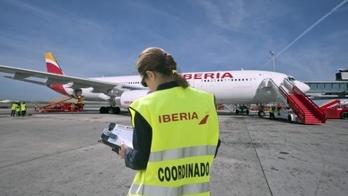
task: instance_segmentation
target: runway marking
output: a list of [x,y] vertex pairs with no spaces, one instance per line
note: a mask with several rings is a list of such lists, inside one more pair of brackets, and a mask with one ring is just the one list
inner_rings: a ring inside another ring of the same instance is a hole
[[40,156],[25,160],[17,162],[12,163],[2,166],[0,166],[0,169],[3,169],[8,167],[15,166],[25,163],[26,163],[40,159],[50,157],[61,154],[68,152],[69,152],[81,149],[86,148],[93,146],[99,145],[99,143],[97,143],[92,145],[86,146],[82,146],[74,148],[61,151],[56,152],[52,154],[48,154]]
[[246,128],[248,135],[250,139],[250,145],[252,145],[254,150],[260,166],[264,177],[268,188],[271,195],[272,196],[273,196],[273,193],[271,189],[270,185],[266,176],[263,166],[261,162],[261,160],[258,153],[256,149],[256,144],[253,140],[253,139],[250,134],[249,130],[246,125]]
[[[104,118],[97,119],[93,118],[89,119],[88,118],[84,119],[66,118],[54,116],[35,116],[34,118],[38,119],[42,119],[59,120],[75,121],[84,122],[95,122],[106,123],[110,123],[110,119]],[[129,119],[129,123],[130,125],[130,121]]]

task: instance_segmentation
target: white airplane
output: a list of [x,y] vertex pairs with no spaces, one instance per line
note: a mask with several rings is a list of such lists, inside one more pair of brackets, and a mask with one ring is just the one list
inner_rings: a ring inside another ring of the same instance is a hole
[[[108,77],[82,78],[65,75],[51,52],[46,52],[45,57],[47,72],[45,72],[0,65],[0,72],[12,74],[3,77],[47,86],[57,92],[75,98],[81,96],[86,100],[92,100],[109,101],[110,107],[100,107],[100,113],[119,113],[121,108],[126,108],[136,99],[147,94],[149,90],[141,85],[141,80],[140,76],[136,75]],[[308,85],[296,80],[291,76],[281,73],[268,71],[250,70],[241,70],[239,71],[222,71],[200,72],[183,73],[182,75],[189,83],[192,87],[213,93],[216,98],[217,104],[249,104],[258,103],[262,104],[266,103],[275,102],[277,96],[273,90],[264,84],[267,79],[272,79],[277,86],[281,85],[285,78],[291,81],[303,92],[307,92],[310,89]]]
[[11,103],[12,101],[7,99],[5,100],[0,100],[0,103]]

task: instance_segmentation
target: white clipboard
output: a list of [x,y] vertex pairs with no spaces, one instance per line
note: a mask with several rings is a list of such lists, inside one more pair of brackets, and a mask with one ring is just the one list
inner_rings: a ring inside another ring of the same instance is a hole
[[112,145],[120,146],[123,144],[127,146],[128,147],[133,148],[133,128],[130,126],[116,124],[114,128],[111,130],[107,129],[109,128],[104,128],[102,134],[102,138],[104,144],[106,142],[111,144]]

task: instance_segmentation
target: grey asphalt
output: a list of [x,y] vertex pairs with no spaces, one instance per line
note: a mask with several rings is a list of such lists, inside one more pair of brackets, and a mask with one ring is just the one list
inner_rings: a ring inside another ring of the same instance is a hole
[[[281,196],[297,196],[301,195],[312,196],[328,195],[343,196],[348,195],[348,120],[332,120],[323,125],[310,126],[250,117],[231,115],[219,115],[221,128],[220,133],[222,144],[212,170],[211,191],[213,196],[247,196],[251,195],[264,196],[274,195]],[[106,146],[97,142],[102,129],[110,122],[116,122],[129,125],[130,121],[128,114],[114,115],[89,113],[75,114],[33,114],[32,116],[11,118],[3,112],[0,116],[0,195],[69,195],[126,195],[135,173],[134,171],[125,167],[124,162]]]

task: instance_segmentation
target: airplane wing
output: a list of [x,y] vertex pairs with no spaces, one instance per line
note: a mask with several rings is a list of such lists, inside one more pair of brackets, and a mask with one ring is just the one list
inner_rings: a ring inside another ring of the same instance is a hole
[[[70,76],[44,72],[39,71],[20,68],[13,67],[2,65],[0,65],[0,72],[14,74],[10,76],[4,76],[4,77],[12,79],[24,81],[47,86],[54,83],[67,84],[71,84],[70,88],[78,89],[81,88],[86,88],[93,87],[93,92],[108,93],[111,89],[116,89],[122,92],[126,90],[132,90],[137,88],[135,88],[126,84],[112,83],[91,79]],[[46,81],[38,81],[30,78],[42,79]]]

